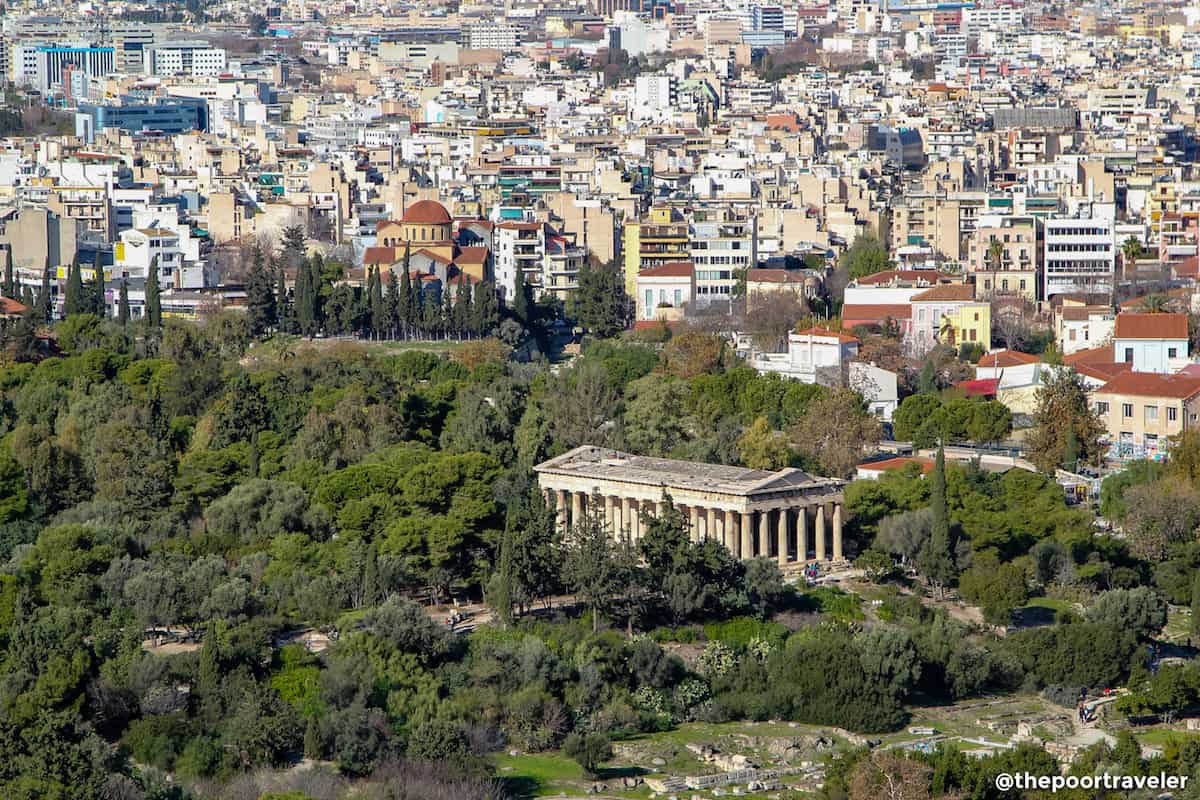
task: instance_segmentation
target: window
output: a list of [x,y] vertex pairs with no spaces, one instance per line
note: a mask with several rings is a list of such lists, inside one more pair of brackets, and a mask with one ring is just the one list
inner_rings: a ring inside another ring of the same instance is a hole
[[644,296],[644,305],[646,309],[646,312],[649,316],[652,312],[653,304],[653,290],[646,288]]
[[1020,289],[1025,291],[1026,287],[1026,281],[1027,280],[1024,279],[1020,280]]
[[1097,402],[1096,407],[1097,414],[1102,416],[1108,414],[1109,410],[1109,402]]
[[1072,328],[1068,333],[1068,340],[1072,342],[1076,341],[1076,330]]
[[1167,409],[1167,422],[1177,422],[1177,417],[1178,409],[1170,405]]
[[1125,403],[1122,407],[1123,418],[1133,418],[1133,404],[1129,403]]
[[1175,347],[1169,347],[1168,350],[1168,357],[1172,359],[1177,358],[1178,349]]
[[1133,348],[1125,348],[1124,353],[1124,363],[1133,363]]
[[1144,408],[1144,422],[1148,425],[1157,423],[1159,416],[1157,406],[1146,405]]
[[674,304],[677,308],[681,305],[681,290],[678,288],[674,290]]

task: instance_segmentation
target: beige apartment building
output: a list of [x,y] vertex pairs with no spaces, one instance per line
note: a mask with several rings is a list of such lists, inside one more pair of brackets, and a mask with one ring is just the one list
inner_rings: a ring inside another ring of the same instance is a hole
[[1098,415],[1106,430],[1106,437],[1110,447],[1110,457],[1121,459],[1162,458],[1169,446],[1169,438],[1200,423],[1200,376],[1127,371],[1116,376],[1093,392],[1093,401]]
[[[997,216],[981,218],[978,227],[969,238],[969,270],[975,274],[976,295],[978,299],[996,297],[1022,297],[1031,301],[1036,300],[1038,283],[1037,273],[1040,250],[1038,222],[1033,216]],[[1001,246],[1001,257],[997,265],[991,252],[993,240]]]

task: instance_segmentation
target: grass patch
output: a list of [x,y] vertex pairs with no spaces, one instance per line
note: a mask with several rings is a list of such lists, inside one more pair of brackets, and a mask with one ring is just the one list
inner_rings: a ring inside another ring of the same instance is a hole
[[512,755],[505,753],[495,755],[494,760],[498,775],[514,795],[521,797],[542,797],[561,793],[564,789],[577,791],[587,780],[582,770],[576,762],[558,752]]

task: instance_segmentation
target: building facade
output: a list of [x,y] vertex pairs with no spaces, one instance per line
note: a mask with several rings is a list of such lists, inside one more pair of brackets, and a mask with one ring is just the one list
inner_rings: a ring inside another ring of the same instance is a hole
[[624,536],[637,543],[645,533],[642,514],[662,515],[670,502],[682,512],[692,541],[711,540],[721,542],[734,556],[746,560],[758,557],[776,558],[781,565],[814,560],[843,561],[843,481],[821,478],[790,468],[774,472],[641,456],[593,446],[582,446],[536,466],[540,486],[557,515],[557,528],[563,533],[580,524],[588,513],[597,513],[614,536]]

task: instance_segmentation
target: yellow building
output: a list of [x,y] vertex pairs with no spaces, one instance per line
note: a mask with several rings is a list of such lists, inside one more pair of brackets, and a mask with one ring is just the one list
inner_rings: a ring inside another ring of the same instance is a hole
[[623,235],[624,267],[626,291],[631,297],[636,290],[638,272],[642,270],[674,262],[687,261],[689,257],[689,241],[688,224],[677,211],[668,207],[655,207],[639,222],[633,222],[625,224]]
[[968,284],[947,284],[935,286],[911,297],[911,333],[907,336],[911,351],[921,356],[936,344],[942,344],[957,347],[963,343],[980,345],[985,351],[991,350],[991,309],[989,303],[975,300],[973,287]]

